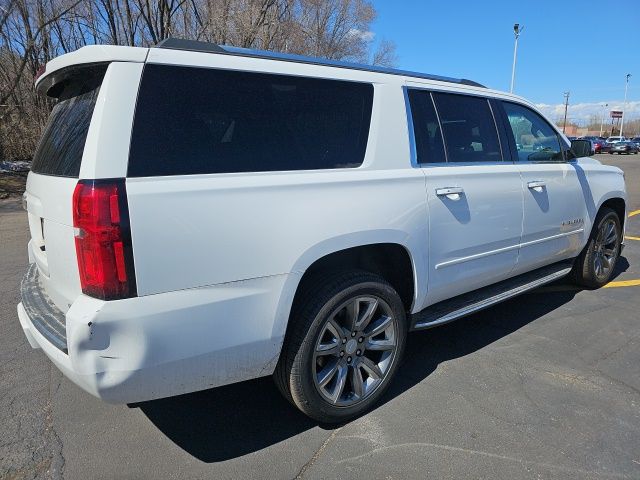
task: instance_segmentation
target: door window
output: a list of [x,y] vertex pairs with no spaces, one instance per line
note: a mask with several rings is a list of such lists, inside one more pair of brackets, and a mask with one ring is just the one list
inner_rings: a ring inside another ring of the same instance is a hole
[[416,153],[416,159],[419,164],[432,163],[441,163],[446,161],[443,142],[442,135],[430,92],[423,90],[409,90],[408,93],[412,116]]
[[439,93],[434,93],[433,95],[443,132],[448,162],[490,162],[503,161],[496,126],[488,100],[484,98],[466,95]]
[[514,139],[519,161],[564,161],[563,152],[559,138],[555,130],[539,115],[532,110],[524,106],[508,102],[503,102],[504,107]]

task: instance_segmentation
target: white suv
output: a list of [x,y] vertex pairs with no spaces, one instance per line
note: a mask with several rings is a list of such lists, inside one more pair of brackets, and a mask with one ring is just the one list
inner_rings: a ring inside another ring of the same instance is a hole
[[470,81],[169,39],[152,49],[93,45],[50,61],[36,88],[57,100],[33,162],[24,199],[30,224],[29,268],[22,285],[18,316],[31,346],[42,349],[63,373],[88,392],[109,402],[135,402],[180,394],[273,374],[282,393],[306,414],[321,421],[340,421],[363,412],[379,398],[398,369],[408,331],[446,323],[570,273],[580,285],[593,289],[608,282],[621,249],[626,202],[623,172],[582,155],[527,100],[489,89]]

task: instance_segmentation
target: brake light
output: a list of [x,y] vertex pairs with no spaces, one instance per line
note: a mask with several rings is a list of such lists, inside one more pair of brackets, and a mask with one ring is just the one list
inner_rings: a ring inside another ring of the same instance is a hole
[[136,296],[135,280],[125,184],[123,178],[114,180],[79,180],[73,195],[73,222],[75,229],[75,242],[81,287],[84,294],[101,299],[110,300]]

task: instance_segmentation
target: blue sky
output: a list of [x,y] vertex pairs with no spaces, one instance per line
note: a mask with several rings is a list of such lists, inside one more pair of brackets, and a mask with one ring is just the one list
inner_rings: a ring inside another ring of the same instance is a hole
[[398,68],[471,79],[500,90],[509,90],[514,42],[513,23],[525,25],[519,41],[515,88],[516,93],[541,106],[547,115],[553,119],[563,101],[563,92],[570,91],[570,117],[582,122],[592,114],[601,115],[603,102],[621,108],[624,95],[625,74],[631,73],[628,94],[628,113],[630,117],[640,116],[640,0],[616,0],[609,2],[590,0],[423,0],[372,0],[379,14],[372,27],[377,42],[383,37],[397,43]]

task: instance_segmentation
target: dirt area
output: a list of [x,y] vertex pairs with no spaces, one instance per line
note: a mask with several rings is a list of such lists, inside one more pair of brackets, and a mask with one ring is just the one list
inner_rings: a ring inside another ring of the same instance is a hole
[[28,172],[0,172],[0,199],[12,197],[18,197],[22,195],[25,190],[26,179]]

